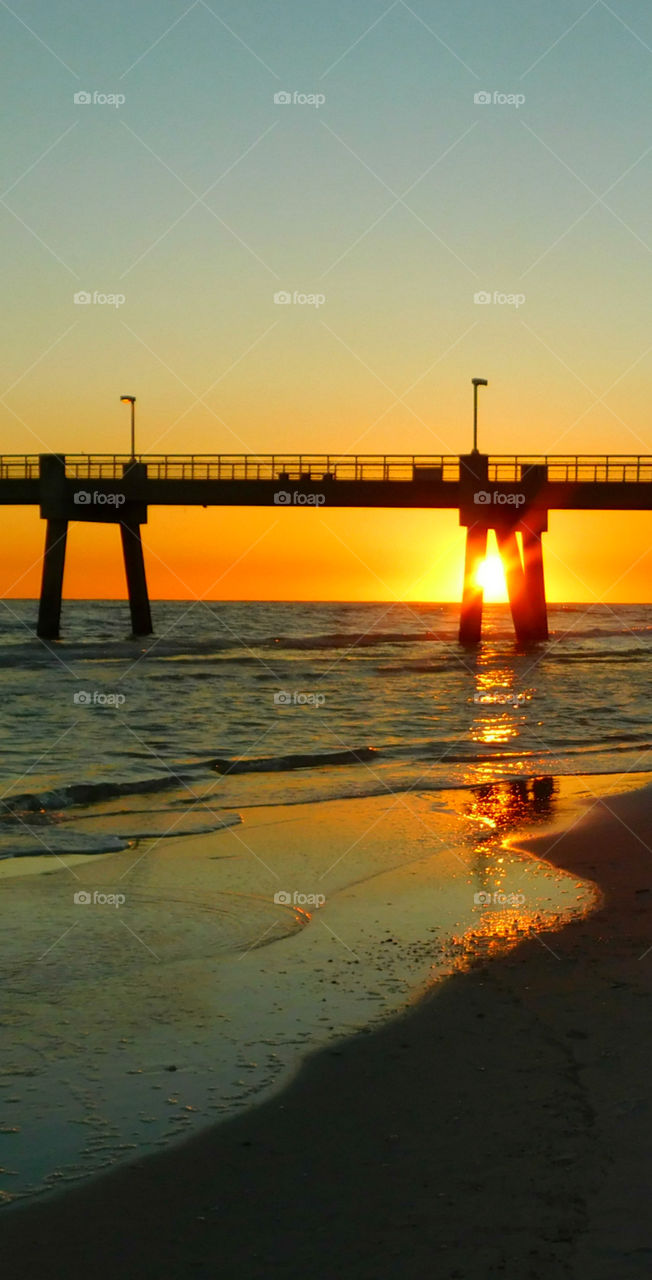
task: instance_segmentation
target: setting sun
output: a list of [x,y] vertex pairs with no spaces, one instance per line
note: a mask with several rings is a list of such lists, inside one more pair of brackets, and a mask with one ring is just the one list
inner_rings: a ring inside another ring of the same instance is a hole
[[486,601],[490,603],[501,603],[507,600],[506,584],[502,562],[499,555],[493,554],[487,556],[478,567],[476,573],[477,582],[483,589]]

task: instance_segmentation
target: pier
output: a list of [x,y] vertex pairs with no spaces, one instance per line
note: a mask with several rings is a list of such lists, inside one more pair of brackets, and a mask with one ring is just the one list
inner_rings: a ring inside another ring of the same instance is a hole
[[337,508],[342,507],[456,509],[467,532],[459,637],[463,645],[477,645],[482,633],[483,594],[477,571],[485,555],[488,531],[494,529],[504,568],[516,639],[526,645],[548,639],[543,547],[549,510],[652,510],[652,456],[493,456],[474,451],[462,456],[238,455],[17,455],[0,457],[0,504],[38,506],[46,527],[37,634],[46,640],[59,638],[67,533],[70,520],[119,525],[133,633],[142,637],[153,632],[141,535],[150,505],[251,506]]

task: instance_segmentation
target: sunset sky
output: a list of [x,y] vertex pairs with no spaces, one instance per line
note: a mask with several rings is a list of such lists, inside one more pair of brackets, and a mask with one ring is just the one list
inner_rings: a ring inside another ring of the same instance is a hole
[[[137,450],[142,453],[299,452],[458,454],[470,448],[472,375],[490,379],[481,402],[480,446],[489,453],[652,454],[649,401],[652,343],[650,315],[652,7],[643,0],[447,0],[210,1],[117,0],[109,6],[80,0],[16,0],[0,7],[6,143],[0,163],[3,282],[0,365],[2,454],[125,452],[130,418],[119,394],[137,395]],[[151,594],[160,597],[455,600],[461,587],[463,535],[454,512],[151,509],[143,532]],[[544,543],[550,599],[650,600],[652,515],[552,513]],[[125,592],[117,529],[73,525],[64,587],[66,596],[122,596]],[[2,591],[13,598],[38,594],[44,526],[32,508],[1,511]],[[324,296],[322,305],[274,303],[278,291]],[[125,296],[122,303],[74,303],[79,293]],[[74,102],[79,94],[123,96],[125,102]],[[320,102],[273,102],[278,94],[320,96]]]

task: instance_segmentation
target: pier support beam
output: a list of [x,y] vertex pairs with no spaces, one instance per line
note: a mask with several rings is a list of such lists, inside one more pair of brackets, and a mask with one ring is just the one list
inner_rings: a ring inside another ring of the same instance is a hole
[[534,630],[525,576],[516,534],[513,530],[497,528],[495,532],[499,550],[503,564],[514,626],[517,641],[521,643],[531,642],[534,638]]
[[133,635],[143,636],[152,634],[153,630],[139,523],[132,521],[120,521],[120,527]]
[[37,636],[46,639],[57,639],[59,636],[68,521],[61,518],[48,518],[47,523],[37,630]]
[[534,641],[547,641],[549,637],[542,548],[541,532],[524,527],[522,533],[525,584],[529,603]]
[[479,643],[481,637],[483,602],[483,590],[477,578],[477,571],[486,554],[487,538],[487,528],[476,525],[469,525],[467,529],[463,594],[459,633],[459,643],[466,645],[474,645]]

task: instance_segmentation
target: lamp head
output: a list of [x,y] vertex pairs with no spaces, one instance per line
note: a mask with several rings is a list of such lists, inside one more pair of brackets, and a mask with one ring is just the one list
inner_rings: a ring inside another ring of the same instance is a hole
[[136,396],[127,395],[123,395],[119,398],[121,402],[128,402],[133,405],[136,400]]
[[488,386],[488,380],[481,378],[477,378],[473,377],[471,381],[474,386]]

